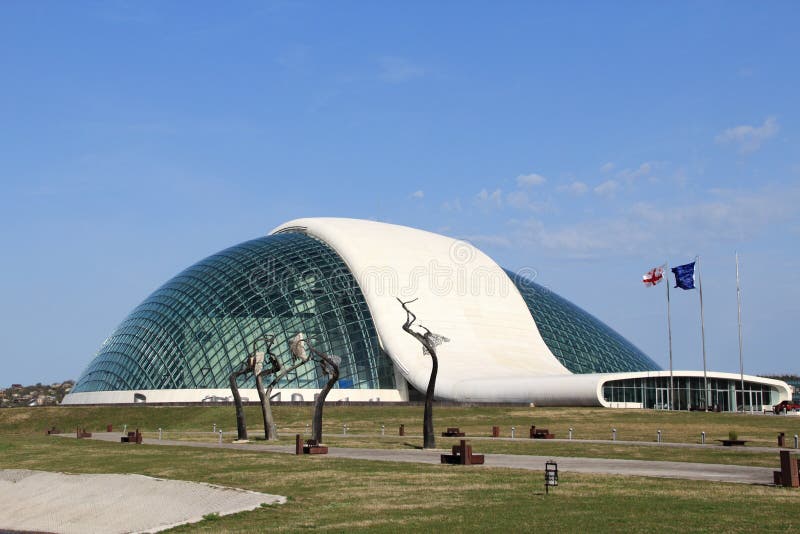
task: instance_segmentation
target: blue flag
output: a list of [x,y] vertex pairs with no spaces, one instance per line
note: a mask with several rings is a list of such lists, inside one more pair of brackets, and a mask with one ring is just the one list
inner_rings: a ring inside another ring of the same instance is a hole
[[686,290],[695,289],[694,280],[694,272],[695,262],[691,262],[691,263],[675,267],[671,269],[675,277],[676,284],[675,287]]

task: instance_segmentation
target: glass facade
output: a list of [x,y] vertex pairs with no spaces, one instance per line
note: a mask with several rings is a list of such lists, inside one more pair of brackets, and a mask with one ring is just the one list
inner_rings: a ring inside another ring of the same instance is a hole
[[[275,336],[274,351],[284,363],[291,361],[288,339],[302,331],[318,349],[342,357],[338,388],[395,389],[393,365],[387,354],[382,351],[370,313],[356,281],[340,257],[327,245],[305,234],[288,232],[251,240],[210,256],[177,275],[152,294],[131,313],[104,343],[72,391],[77,392],[124,390],[208,388],[229,388],[228,377],[246,357],[256,339],[265,336]],[[327,380],[317,366],[309,362],[277,384],[277,388],[321,388]],[[240,386],[254,389],[255,379],[251,376]]]
[[[643,408],[666,409],[685,410],[705,410],[707,401],[709,410],[728,411],[761,411],[762,406],[772,406],[772,390],[769,386],[745,381],[743,395],[740,381],[717,378],[708,378],[708,395],[706,395],[703,377],[673,377],[674,395],[670,395],[670,377],[635,378],[607,381],[603,387],[604,400],[615,404],[632,403],[641,404]],[[675,401],[669,401],[673,396]]]
[[615,331],[590,314],[544,287],[526,278],[505,270],[520,292],[532,315],[547,346],[558,360],[573,373],[604,373],[661,370],[655,362]]

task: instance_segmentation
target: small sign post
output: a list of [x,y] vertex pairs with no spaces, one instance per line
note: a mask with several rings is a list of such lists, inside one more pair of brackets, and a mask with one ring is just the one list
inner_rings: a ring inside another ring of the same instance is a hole
[[549,492],[549,487],[553,487],[558,486],[558,472],[557,463],[551,460],[546,462],[545,467],[545,486],[546,494],[550,493]]

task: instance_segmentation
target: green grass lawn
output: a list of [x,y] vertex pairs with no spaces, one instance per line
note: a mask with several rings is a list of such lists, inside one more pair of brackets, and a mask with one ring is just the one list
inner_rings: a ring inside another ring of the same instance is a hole
[[[611,428],[617,428],[617,440],[647,441],[656,442],[656,432],[661,429],[664,442],[700,443],[700,432],[705,431],[707,442],[728,437],[729,430],[737,431],[739,439],[749,440],[749,445],[775,446],[778,432],[784,432],[790,437],[800,433],[800,417],[693,412],[671,412],[647,410],[625,410],[592,408],[464,407],[434,407],[434,421],[438,433],[451,426],[458,426],[470,436],[490,436],[492,426],[501,426],[502,436],[509,437],[511,427],[516,426],[518,437],[525,437],[531,425],[547,428],[559,438],[566,438],[571,426],[574,439],[611,439]],[[79,425],[95,431],[104,430],[107,424],[113,424],[117,431],[126,423],[130,430],[137,427],[147,432],[155,432],[160,427],[168,431],[211,431],[213,425],[228,431],[235,431],[235,412],[232,406],[156,407],[140,406],[113,407],[63,407],[20,408],[0,410],[0,426],[8,433],[38,433],[53,425],[70,431]],[[347,424],[350,433],[378,435],[383,424],[387,435],[397,435],[399,424],[405,424],[407,434],[420,435],[422,428],[422,406],[342,406],[332,405],[325,408],[325,433],[342,434],[342,424]],[[273,410],[280,432],[287,434],[304,431],[311,419],[312,407],[275,406]],[[258,436],[261,418],[258,406],[247,406],[246,415],[252,435]]]
[[632,477],[598,476],[561,473],[559,486],[549,495],[543,495],[542,473],[504,469],[491,469],[375,462],[238,451],[149,446],[122,446],[118,444],[37,436],[0,437],[0,467],[37,469],[78,473],[137,473],[159,477],[206,482],[289,496],[288,504],[208,520],[173,530],[177,532],[296,531],[314,529],[337,532],[352,531],[527,531],[546,528],[570,532],[603,531],[704,531],[727,532],[797,530],[800,526],[796,511],[800,503],[799,491],[771,487]]
[[[159,477],[200,481],[288,496],[288,504],[216,518],[174,530],[221,532],[272,530],[291,532],[312,529],[331,531],[527,531],[546,528],[570,532],[585,531],[706,531],[710,532],[791,531],[800,529],[800,491],[773,487],[663,479],[561,473],[559,488],[544,496],[541,473],[530,471],[376,462],[246,451],[147,446],[133,446],[44,436],[44,430],[53,424],[69,432],[79,425],[98,432],[110,424],[154,432],[160,427],[172,432],[210,432],[194,439],[209,439],[212,423],[232,431],[235,419],[232,407],[136,407],[67,407],[0,410],[0,467],[83,473],[139,473]],[[675,413],[589,409],[470,408],[438,407],[435,412],[438,432],[448,426],[459,426],[470,435],[489,435],[492,424],[501,426],[506,436],[510,427],[545,426],[562,438],[570,425],[578,438],[607,438],[612,425],[618,429],[618,439],[652,439],[660,427],[669,441],[696,442],[702,427],[711,439],[724,437],[734,428],[740,437],[771,446],[778,431],[797,434],[800,421],[792,418],[695,413]],[[474,440],[476,451],[530,454],[679,459],[657,455],[706,454],[700,461],[735,463],[742,457],[751,465],[777,466],[777,455],[727,451],[723,448],[693,449],[582,443]],[[326,406],[326,441],[333,445],[407,447],[421,445],[421,438],[378,437],[381,423],[394,432],[402,422],[410,433],[421,426],[421,407],[350,407]],[[303,432],[312,408],[283,406],[275,408],[276,421],[284,433]],[[375,438],[337,437],[346,422],[350,433],[375,434]],[[254,426],[260,418],[257,407],[249,407],[247,417]],[[438,438],[441,447],[454,441]]]

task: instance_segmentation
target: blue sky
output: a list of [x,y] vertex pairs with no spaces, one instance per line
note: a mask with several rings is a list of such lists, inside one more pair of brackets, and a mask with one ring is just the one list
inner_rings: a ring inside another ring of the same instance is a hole
[[[77,378],[102,341],[135,305],[179,270],[223,248],[260,235],[288,219],[306,216],[347,216],[405,224],[468,239],[509,268],[535,269],[536,280],[603,319],[664,366],[668,365],[663,286],[645,290],[640,275],[665,261],[678,265],[701,254],[709,368],[738,372],[734,250],[741,252],[745,372],[800,372],[794,332],[800,313],[800,144],[798,4],[794,2],[482,2],[1,2],[0,6],[0,237],[3,243],[0,321],[0,385]],[[702,369],[697,294],[673,292],[675,368]]]

